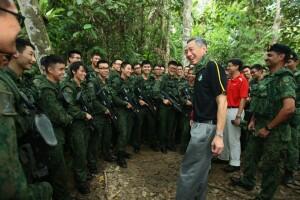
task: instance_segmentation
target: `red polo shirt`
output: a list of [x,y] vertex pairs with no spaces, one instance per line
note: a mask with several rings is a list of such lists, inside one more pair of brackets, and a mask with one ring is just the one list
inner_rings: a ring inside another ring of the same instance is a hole
[[229,79],[228,81],[227,88],[227,95],[228,107],[239,107],[240,102],[242,98],[247,98],[248,96],[249,85],[247,80],[242,73],[240,75],[233,79]]

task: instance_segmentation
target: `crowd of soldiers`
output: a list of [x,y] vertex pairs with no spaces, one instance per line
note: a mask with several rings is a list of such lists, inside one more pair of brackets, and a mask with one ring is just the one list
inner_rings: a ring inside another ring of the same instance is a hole
[[[134,153],[139,153],[142,144],[148,145],[153,151],[160,151],[166,154],[168,150],[176,152],[176,145],[180,144],[180,153],[184,153],[189,141],[189,115],[192,109],[192,97],[194,80],[193,69],[189,67],[184,67],[175,61],[170,61],[167,66],[168,72],[166,73],[164,67],[159,65],[152,66],[150,62],[146,60],[139,64],[132,65],[119,59],[114,60],[111,65],[97,53],[92,53],[90,61],[92,65],[85,65],[82,61],[81,52],[75,50],[68,52],[67,67],[64,59],[56,55],[49,55],[41,58],[42,73],[38,67],[31,67],[36,63],[35,48],[29,41],[20,38],[16,40],[17,53],[7,59],[10,60],[2,66],[3,79],[14,82],[16,96],[17,114],[16,119],[18,142],[21,162],[28,180],[32,182],[46,178],[52,185],[55,199],[70,199],[70,193],[67,187],[67,167],[65,157],[66,152],[71,154],[72,167],[77,188],[80,193],[85,194],[90,192],[88,182],[98,171],[97,161],[101,158],[108,162],[116,162],[122,169],[127,167],[126,159],[130,159],[132,153],[127,150],[131,145]],[[57,141],[52,144],[51,128]],[[42,132],[42,137],[37,137],[37,132]]]

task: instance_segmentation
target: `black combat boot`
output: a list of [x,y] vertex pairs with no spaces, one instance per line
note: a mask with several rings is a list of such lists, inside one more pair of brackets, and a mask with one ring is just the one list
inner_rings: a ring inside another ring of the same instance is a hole
[[84,195],[91,193],[90,192],[89,186],[87,182],[82,183],[78,184],[77,188],[80,193]]
[[293,172],[294,171],[286,170],[285,171],[282,182],[283,182],[284,186],[285,185],[293,184],[294,183],[294,179]]
[[119,152],[117,156],[117,158],[116,162],[119,166],[123,168],[127,168],[127,163],[124,157],[124,152]]

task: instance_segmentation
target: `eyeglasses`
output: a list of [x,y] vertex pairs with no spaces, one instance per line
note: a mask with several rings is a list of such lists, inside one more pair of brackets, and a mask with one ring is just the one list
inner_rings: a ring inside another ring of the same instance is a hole
[[104,70],[108,70],[110,68],[106,67],[99,67],[98,69]]
[[22,15],[18,13],[16,13],[6,9],[0,7],[0,10],[11,14],[15,16],[19,23],[21,27],[25,27],[24,26],[25,17]]

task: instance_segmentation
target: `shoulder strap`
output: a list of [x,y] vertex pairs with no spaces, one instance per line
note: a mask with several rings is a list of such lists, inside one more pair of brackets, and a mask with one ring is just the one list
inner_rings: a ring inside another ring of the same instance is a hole
[[213,61],[215,64],[217,70],[218,78],[219,82],[223,92],[225,91],[225,89],[221,80],[221,77],[219,67],[217,63],[218,62]]

